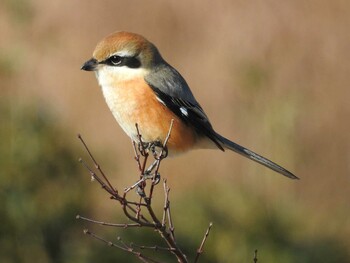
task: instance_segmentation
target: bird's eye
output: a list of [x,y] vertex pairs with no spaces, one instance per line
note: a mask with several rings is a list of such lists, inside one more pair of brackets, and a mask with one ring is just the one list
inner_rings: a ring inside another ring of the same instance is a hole
[[111,56],[108,60],[110,61],[112,65],[118,65],[122,62],[122,58],[120,56],[115,55]]

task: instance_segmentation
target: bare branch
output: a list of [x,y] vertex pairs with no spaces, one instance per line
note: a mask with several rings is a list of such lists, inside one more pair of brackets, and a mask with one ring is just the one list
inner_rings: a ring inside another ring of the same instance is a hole
[[130,247],[134,247],[144,250],[150,250],[159,251],[159,250],[163,251],[167,251],[170,252],[175,250],[167,247],[160,247],[156,245],[154,246],[149,246],[137,245],[133,243],[132,244],[131,242]]
[[76,219],[80,219],[85,221],[97,224],[106,226],[119,227],[123,228],[134,227],[141,227],[143,226],[139,223],[130,224],[124,223],[125,224],[110,223],[99,221],[98,221],[77,215],[76,218]]
[[142,177],[142,178],[132,185],[127,188],[124,189],[124,193],[128,193],[130,190],[134,189],[142,183],[146,181],[147,179],[146,177]]
[[100,167],[100,165],[98,164],[93,156],[90,151],[85,142],[80,134],[78,134],[78,137],[79,139],[83,144],[90,157],[94,164],[96,169],[100,172],[102,176],[105,180],[110,189],[115,193],[117,193],[117,192],[113,187],[109,181]]
[[198,262],[198,260],[200,256],[203,252],[203,248],[206,241],[209,235],[211,228],[213,224],[211,223],[210,223],[208,228],[205,234],[200,246],[197,251],[196,257],[194,263]]
[[92,178],[95,178],[93,179],[99,182],[99,183],[102,187],[104,189],[109,193],[114,196],[116,192],[104,183],[97,175],[85,162],[85,161],[80,158],[79,161],[89,172]]
[[140,154],[138,154],[136,143],[135,141],[132,141],[133,148],[135,157],[134,158],[136,161],[137,162],[139,171],[142,173],[142,169],[140,161]]
[[[154,229],[162,238],[167,246],[156,246],[134,245],[132,242],[129,246],[118,237],[119,244],[112,243],[86,230],[83,232],[109,245],[130,253],[136,256],[143,262],[158,262],[143,255],[134,249],[144,249],[168,252],[176,256],[178,263],[188,263],[187,258],[176,243],[174,230],[175,229],[171,215],[170,202],[169,195],[170,189],[167,184],[167,180],[163,179],[164,199],[164,204],[162,218],[159,219],[152,206],[153,190],[160,180],[160,175],[159,171],[162,160],[166,158],[168,154],[167,144],[171,136],[174,120],[172,120],[166,137],[163,143],[155,142],[144,142],[140,133],[139,126],[135,124],[138,142],[133,141],[134,158],[138,167],[140,179],[130,186],[124,189],[122,196],[114,189],[91,153],[86,144],[80,135],[78,137],[84,146],[96,168],[101,176],[97,175],[81,158],[80,161],[94,179],[100,184],[103,189],[111,195],[111,198],[119,202],[124,214],[132,223],[109,223],[88,218],[78,215],[77,218],[87,222],[105,226],[118,227],[116,228],[145,227]],[[203,247],[212,225],[210,224],[199,248],[196,255],[196,263],[199,257],[203,252]],[[136,188],[140,200],[131,201],[128,195],[131,190]],[[149,179],[153,180],[149,187],[148,196],[145,191],[146,187],[146,183]],[[153,157],[151,165],[146,169],[148,159]]]
[[115,247],[124,251],[132,254],[139,258],[142,262],[149,263],[147,262],[157,263],[161,263],[150,258],[145,256],[139,252],[135,251],[134,250],[134,249],[127,246],[123,243],[124,246],[121,246],[114,243],[110,241],[108,241],[101,237],[91,232],[87,229],[85,229],[84,232],[84,234],[86,234],[98,240],[103,242],[109,246],[111,247]]
[[165,148],[168,142],[168,141],[170,138],[173,126],[174,120],[175,119],[171,119],[171,121],[169,129],[166,137],[163,144],[163,148]]
[[163,217],[162,224],[166,222],[166,218],[168,218],[169,228],[172,238],[175,242],[176,242],[174,230],[175,230],[172,219],[171,214],[170,204],[169,195],[170,189],[167,185],[167,181],[165,178],[163,181],[163,185],[165,197],[164,212]]

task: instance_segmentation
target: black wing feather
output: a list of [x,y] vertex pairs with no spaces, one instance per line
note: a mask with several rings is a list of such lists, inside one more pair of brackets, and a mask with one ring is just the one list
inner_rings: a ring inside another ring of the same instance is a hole
[[177,116],[188,125],[191,125],[196,131],[198,135],[203,135],[207,137],[215,143],[220,150],[224,151],[222,144],[217,135],[204,112],[200,106],[200,105],[190,102],[180,98],[173,97],[163,92],[159,89],[151,85],[150,85],[152,89],[155,93],[159,100],[167,107]]

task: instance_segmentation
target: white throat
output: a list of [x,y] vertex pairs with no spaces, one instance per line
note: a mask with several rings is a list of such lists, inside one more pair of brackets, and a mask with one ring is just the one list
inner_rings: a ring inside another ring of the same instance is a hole
[[133,79],[142,77],[142,78],[147,74],[147,70],[146,70],[142,68],[133,68],[123,67],[112,67],[104,66],[99,68],[96,72],[96,76],[99,84],[102,87],[115,85],[116,83],[120,83],[125,81],[129,81]]
[[137,102],[133,96],[129,96],[131,86],[129,85],[135,80],[143,79],[146,74],[147,74],[147,70],[141,68],[113,67],[109,67],[105,66],[100,68],[96,73],[96,76],[101,87],[103,95],[107,104],[115,118],[120,125],[127,134],[132,138],[136,139],[135,134],[135,125],[128,126],[129,122],[130,115],[133,111],[139,108]]

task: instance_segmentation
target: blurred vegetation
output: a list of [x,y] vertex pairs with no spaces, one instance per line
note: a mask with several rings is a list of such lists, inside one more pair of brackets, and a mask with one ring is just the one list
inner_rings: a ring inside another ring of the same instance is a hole
[[83,262],[83,251],[87,249],[81,246],[82,233],[81,228],[74,218],[78,211],[85,211],[89,200],[86,182],[78,171],[77,155],[62,129],[58,128],[55,124],[55,120],[47,113],[47,109],[43,108],[39,109],[35,106],[14,107],[3,97],[0,104],[0,117],[1,121],[0,132],[0,190],[0,262]]
[[12,20],[18,24],[24,24],[30,21],[33,17],[34,13],[31,1],[27,0],[4,0],[4,6],[9,13]]
[[172,212],[176,215],[183,214],[189,217],[178,216],[175,221],[178,232],[189,247],[195,247],[199,243],[199,238],[204,232],[208,224],[208,219],[214,223],[210,236],[206,244],[204,256],[200,262],[253,262],[254,249],[257,249],[259,262],[283,262],[287,263],[298,262],[350,262],[350,255],[346,246],[336,235],[328,236],[321,232],[318,236],[309,236],[303,228],[304,223],[307,219],[305,211],[299,205],[291,204],[288,200],[283,200],[278,207],[271,207],[265,197],[250,191],[221,183],[215,183],[208,185],[200,186],[194,191],[182,196],[182,200],[177,200],[176,207]]

